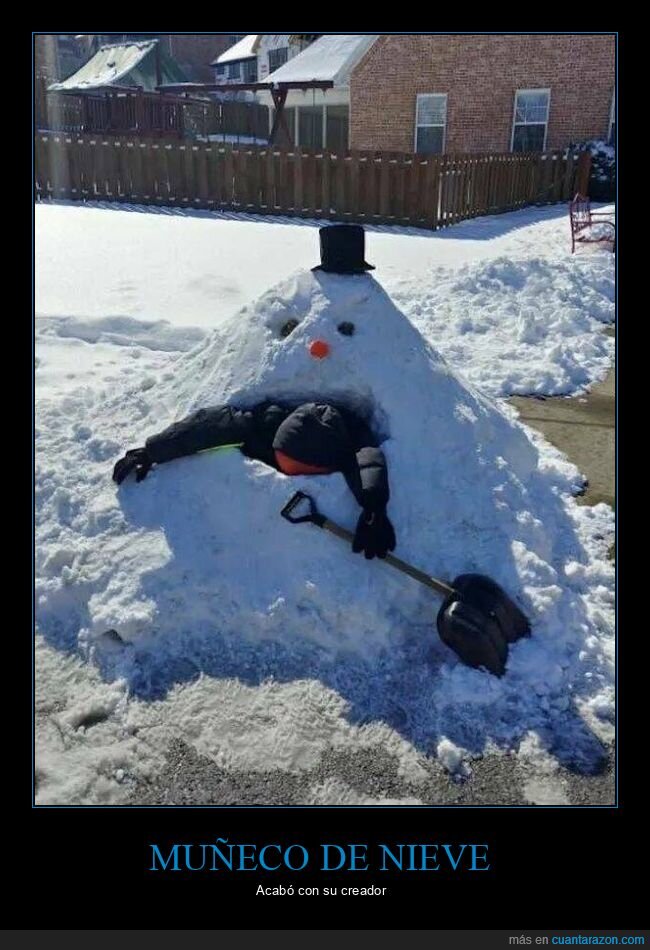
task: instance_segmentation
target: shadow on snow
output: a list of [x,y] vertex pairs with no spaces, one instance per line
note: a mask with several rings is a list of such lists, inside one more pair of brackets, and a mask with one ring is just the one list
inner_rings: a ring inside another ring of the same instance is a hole
[[[410,226],[374,224],[360,219],[353,223],[360,223],[368,233],[375,233],[411,236],[439,241],[454,240],[488,241],[540,222],[556,220],[568,216],[568,201],[554,205],[531,206],[512,212],[504,212],[474,218],[435,230]],[[268,213],[262,214],[231,210],[213,211],[188,207],[141,205],[126,202],[47,200],[39,204],[114,211],[226,221],[265,223],[298,227],[317,228],[340,222],[323,218],[300,218]]]

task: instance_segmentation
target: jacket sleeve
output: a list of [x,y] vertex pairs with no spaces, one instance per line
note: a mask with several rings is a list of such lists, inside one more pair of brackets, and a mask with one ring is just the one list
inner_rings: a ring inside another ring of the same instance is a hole
[[344,473],[348,485],[361,507],[370,511],[379,511],[386,508],[390,496],[388,478],[387,464],[383,451],[376,445],[377,441],[365,424],[355,420],[354,432],[356,448],[353,464]]
[[148,438],[145,445],[151,459],[155,463],[162,463],[207,449],[232,444],[245,444],[254,435],[255,423],[253,413],[228,406],[219,406],[199,409],[182,420],[174,423],[161,432]]

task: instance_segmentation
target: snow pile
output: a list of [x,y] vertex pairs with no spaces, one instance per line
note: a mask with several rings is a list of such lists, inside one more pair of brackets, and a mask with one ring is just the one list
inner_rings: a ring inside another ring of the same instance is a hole
[[583,233],[592,240],[597,239],[601,240],[614,241],[615,237],[615,231],[613,228],[603,221],[594,221],[588,231]]
[[612,363],[614,339],[597,332],[599,323],[611,323],[615,317],[615,293],[614,270],[611,251],[590,249],[589,259],[503,256],[490,260],[464,264],[454,269],[435,267],[428,276],[425,294],[408,277],[394,287],[391,295],[422,333],[467,380],[494,396],[526,394],[562,395],[584,391],[594,380],[605,375]]
[[[599,722],[607,721],[613,678],[613,570],[606,558],[613,518],[609,507],[579,508],[570,497],[578,479],[576,469],[552,453],[542,456],[519,424],[458,378],[371,276],[347,277],[300,271],[275,287],[158,375],[115,390],[109,399],[89,389],[74,389],[58,402],[40,401],[37,420],[37,621],[46,643],[92,660],[106,681],[119,682],[136,703],[186,697],[178,728],[199,749],[204,741],[217,760],[239,735],[242,749],[266,715],[267,684],[275,682],[285,705],[262,746],[279,750],[290,768],[300,768],[301,725],[289,686],[310,706],[310,683],[319,699],[319,719],[344,715],[352,723],[380,723],[425,756],[460,748],[474,754],[490,743],[509,746],[530,730],[542,730],[552,753],[589,770],[602,752],[578,710],[598,709]],[[366,413],[384,440],[391,484],[390,516],[397,531],[397,554],[443,579],[471,570],[489,574],[517,600],[532,620],[533,636],[512,646],[507,676],[501,679],[464,667],[438,639],[433,625],[440,602],[428,591],[382,564],[353,555],[342,542],[309,525],[291,526],[280,519],[279,510],[298,488],[313,494],[324,514],[352,529],[359,511],[341,476],[289,478],[235,451],[204,454],[156,467],[144,482],[115,488],[109,474],[117,456],[193,408],[223,402],[248,406],[267,398],[336,400]],[[229,692],[238,680],[250,688],[230,709],[230,726],[215,733],[196,691]],[[458,275],[459,292],[490,295],[504,279],[535,282],[531,277],[498,261],[478,279]],[[318,362],[308,355],[308,343],[318,337],[331,344],[332,356]],[[345,338],[335,329],[343,320],[355,323],[355,335]],[[299,326],[284,340],[279,329],[292,318]]]
[[199,328],[175,326],[164,320],[152,321],[141,321],[128,316],[114,316],[90,319],[70,317],[51,317],[45,320],[41,318],[37,320],[37,331],[42,338],[54,336],[59,338],[77,340],[93,344],[111,344],[117,346],[141,346],[151,350],[174,352],[189,350],[204,338],[204,332]]
[[565,779],[561,775],[557,759],[550,755],[538,735],[532,731],[523,738],[518,751],[517,762],[517,769],[523,788],[524,800],[532,804],[545,806],[552,805],[569,805],[570,801]]
[[438,744],[436,750],[436,756],[444,768],[449,773],[458,781],[469,778],[471,774],[471,769],[467,763],[463,758],[464,751],[457,746],[447,738],[443,738]]

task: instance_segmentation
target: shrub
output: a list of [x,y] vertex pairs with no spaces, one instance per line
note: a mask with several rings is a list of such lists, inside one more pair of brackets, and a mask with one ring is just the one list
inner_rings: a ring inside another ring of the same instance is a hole
[[589,184],[589,197],[595,201],[613,201],[616,196],[616,156],[615,147],[602,140],[590,140],[585,142],[569,145],[569,151],[590,151],[592,159]]

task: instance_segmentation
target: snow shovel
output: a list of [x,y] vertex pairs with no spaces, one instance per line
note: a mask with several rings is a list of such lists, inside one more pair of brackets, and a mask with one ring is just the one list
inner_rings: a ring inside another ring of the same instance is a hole
[[[437,617],[437,628],[442,641],[456,653],[463,663],[474,668],[483,667],[494,675],[501,676],[505,673],[509,644],[530,633],[530,626],[526,617],[500,586],[486,576],[478,574],[461,574],[450,584],[434,578],[389,553],[385,558],[385,562],[423,584],[445,598]],[[290,499],[281,511],[281,516],[293,524],[308,522],[326,530],[344,540],[351,542],[354,536],[351,532],[333,522],[320,513],[313,498],[304,492],[298,491]],[[295,511],[303,504],[307,504],[307,513],[300,515]]]

